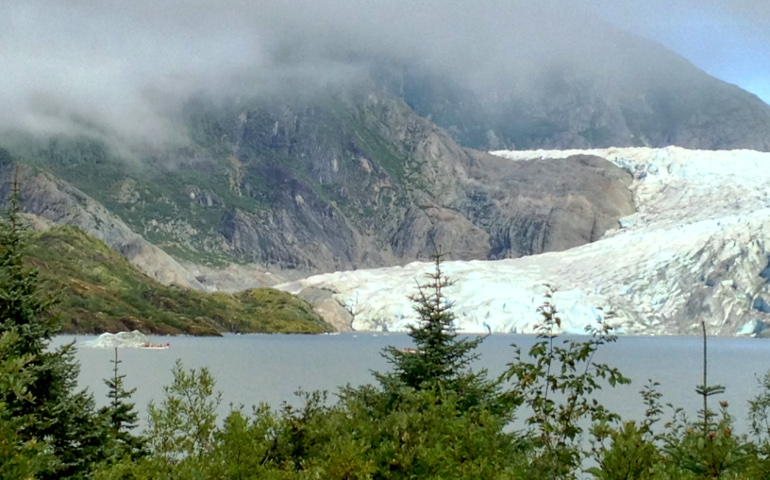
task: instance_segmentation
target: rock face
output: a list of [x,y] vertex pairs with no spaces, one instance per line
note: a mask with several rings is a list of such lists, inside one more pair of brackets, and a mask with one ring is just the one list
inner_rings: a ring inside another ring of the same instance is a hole
[[[437,245],[455,259],[505,258],[568,248],[597,239],[606,229],[617,227],[617,219],[634,211],[629,189],[631,176],[602,159],[584,157],[555,162],[512,163],[458,146],[445,132],[415,114],[398,99],[372,92],[365,99],[336,104],[350,119],[341,123],[339,112],[280,109],[280,116],[273,110],[240,112],[244,124],[226,132],[236,152],[253,152],[269,146],[270,150],[257,158],[244,153],[236,159],[245,173],[236,188],[252,194],[258,190],[248,178],[270,178],[270,186],[259,194],[270,204],[270,209],[247,211],[237,208],[225,214],[220,230],[232,254],[247,261],[309,270],[324,271],[403,263],[428,256]],[[302,162],[301,170],[264,162],[267,155],[292,156]],[[257,138],[248,125],[256,117],[274,126],[270,138]],[[338,131],[336,138],[322,137],[317,131],[323,127]]]
[[[190,139],[184,147],[153,152],[128,160],[97,141],[79,137],[42,140],[0,140],[15,161],[37,165],[90,197],[123,222],[121,226],[67,218],[69,207],[54,211],[40,199],[33,208],[62,222],[80,222],[153,275],[174,282],[228,290],[271,281],[266,271],[288,280],[306,274],[405,264],[426,258],[438,246],[454,260],[502,259],[564,250],[595,241],[635,210],[629,185],[633,174],[599,156],[577,151],[572,158],[547,161],[508,162],[469,148],[556,148],[630,145],[770,149],[770,108],[754,96],[711,77],[662,47],[622,33],[612,31],[594,42],[608,67],[565,62],[553,64],[522,81],[513,67],[499,69],[507,76],[484,90],[431,67],[418,67],[394,60],[363,59],[363,64],[378,64],[349,84],[263,98],[241,95],[234,99],[190,98],[180,110],[178,120]],[[195,264],[225,266],[234,263],[255,265],[240,284],[235,275],[199,271]],[[188,265],[190,273],[157,261],[153,244]],[[129,230],[149,241],[142,244]]]
[[[578,333],[601,316],[598,308],[617,313],[614,323],[628,334],[698,334],[701,319],[707,322],[710,334],[728,335],[760,333],[770,322],[770,196],[767,187],[770,177],[770,154],[744,150],[712,152],[671,147],[664,149],[637,148],[576,151],[495,152],[513,163],[529,162],[530,157],[555,162],[581,155],[603,157],[635,176],[631,188],[638,211],[621,219],[622,228],[607,231],[598,241],[565,251],[491,262],[446,262],[444,271],[458,282],[447,290],[447,297],[455,302],[460,331],[484,333],[488,324],[495,332],[532,332],[538,317],[536,310],[542,302],[546,282],[558,288],[555,298],[566,331]],[[336,291],[334,297],[343,304],[355,299],[367,308],[356,316],[353,328],[401,330],[414,318],[406,296],[414,291],[414,279],[419,279],[431,266],[419,262],[400,267],[321,275],[280,286],[294,293],[311,287]]]
[[[628,146],[770,150],[770,108],[753,95],[711,77],[660,46],[623,33],[585,24],[588,56],[553,62],[525,74],[507,56],[508,44],[482,62],[496,78],[455,65],[421,61],[419,66],[358,45],[355,52],[332,49],[331,56],[355,62],[355,79],[290,92],[290,86],[265,93],[243,91],[214,99],[197,96],[178,100],[171,122],[189,137],[183,146],[107,145],[112,134],[93,124],[104,140],[66,135],[46,139],[18,132],[0,131],[0,198],[7,198],[13,163],[29,165],[20,170],[24,210],[48,221],[81,227],[127,257],[135,265],[162,282],[208,289],[236,290],[291,280],[310,274],[406,264],[425,259],[439,247],[450,260],[504,260],[477,274],[456,262],[447,266],[453,272],[492,279],[515,265],[516,274],[473,298],[487,303],[490,318],[531,310],[541,302],[532,286],[550,280],[568,291],[559,295],[575,321],[596,317],[595,304],[606,304],[623,313],[628,331],[654,333],[687,332],[696,315],[708,317],[713,327],[730,334],[747,318],[761,330],[770,299],[753,271],[764,263],[763,223],[737,215],[720,195],[729,190],[746,204],[764,196],[762,189],[743,189],[762,175],[731,183],[737,172],[708,170],[704,163],[748,162],[756,154],[693,153],[683,150],[579,150],[554,153],[525,151],[494,156],[478,150]],[[318,284],[324,287],[310,295],[343,325],[371,328],[372,316],[347,317],[329,298],[329,288],[344,296],[362,278],[379,279],[364,274],[311,280],[295,288]],[[401,304],[401,289],[422,266],[406,266],[386,296],[373,289],[371,295]],[[409,313],[388,305],[382,314],[397,328]],[[497,330],[531,330],[531,323],[496,319]],[[497,302],[508,287],[529,300],[510,304]],[[682,204],[674,189],[685,189],[690,203]],[[289,79],[286,85],[306,85],[305,80]],[[682,291],[674,301],[660,296]],[[650,290],[641,280],[667,289]],[[638,294],[616,289],[629,284]],[[510,260],[545,253],[536,259]],[[534,21],[530,33],[541,29]]]
[[[186,269],[166,253],[134,232],[120,219],[84,193],[47,173],[25,166],[17,166],[8,162],[1,162],[0,167],[0,198],[7,199],[10,195],[11,181],[17,171],[20,189],[19,194],[21,205],[25,212],[57,224],[76,226],[104,242],[112,249],[123,255],[135,266],[162,283],[199,288],[203,286],[189,275]],[[46,222],[40,222],[41,227],[46,227]]]
[[[560,251],[594,242],[635,211],[630,189],[633,172],[607,161],[605,153],[573,152],[569,158],[510,162],[475,150],[625,146],[679,146],[707,149],[749,148],[770,151],[770,108],[752,95],[709,76],[663,47],[597,23],[568,20],[574,31],[524,15],[520,22],[491,41],[489,55],[442,55],[410,60],[367,46],[314,45],[312,57],[352,66],[356,74],[320,85],[303,77],[304,54],[286,59],[286,84],[278,88],[242,89],[229,95],[199,95],[169,100],[169,122],[188,137],[181,147],[136,145],[121,137],[119,149],[108,146],[112,133],[95,121],[85,131],[103,132],[103,140],[67,135],[44,139],[19,132],[0,131],[0,158],[38,167],[24,207],[56,222],[77,225],[98,236],[161,281],[230,290],[321,272],[398,265],[425,258],[438,246],[454,260],[493,260]],[[252,266],[212,271],[235,263]],[[302,46],[291,41],[282,55]]]
[[597,156],[579,155],[548,162],[533,160],[513,163],[504,161],[490,155],[475,154],[470,174],[468,201],[459,208],[489,233],[493,258],[506,258],[509,251],[527,254],[564,250],[597,240],[608,230],[618,226],[618,218],[631,214],[634,210],[632,195],[629,189],[632,176],[618,168],[607,168],[607,161]]
[[[601,158],[579,157],[553,162],[506,162],[490,155],[460,147],[446,132],[413,112],[402,100],[374,90],[327,94],[299,101],[252,101],[228,105],[191,104],[186,112],[194,146],[170,153],[163,159],[132,166],[103,147],[83,141],[57,141],[14,152],[14,159],[36,163],[95,198],[124,222],[96,222],[94,214],[74,213],[78,202],[36,195],[31,209],[58,222],[70,222],[94,233],[155,276],[172,275],[167,281],[201,283],[210,288],[234,288],[231,278],[209,274],[186,275],[155,261],[152,253],[130,230],[191,263],[213,259],[221,264],[235,261],[256,264],[258,269],[315,273],[404,263],[428,257],[438,246],[451,258],[466,260],[507,258],[569,248],[595,240],[607,229],[616,227],[618,218],[633,212],[629,174]],[[82,195],[71,188],[62,198]],[[46,191],[58,191],[66,187],[51,184]],[[237,287],[254,286],[250,279]],[[81,220],[64,218],[80,214]]]

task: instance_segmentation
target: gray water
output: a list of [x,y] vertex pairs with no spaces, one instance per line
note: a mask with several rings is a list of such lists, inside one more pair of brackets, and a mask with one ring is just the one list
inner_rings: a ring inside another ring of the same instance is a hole
[[[282,402],[295,400],[294,392],[300,388],[306,391],[321,389],[334,393],[337,387],[346,384],[359,385],[373,382],[371,370],[386,371],[389,366],[379,353],[387,345],[410,346],[410,339],[404,334],[347,333],[335,335],[300,336],[294,335],[229,335],[222,338],[176,337],[155,340],[172,343],[168,350],[120,349],[119,354],[127,387],[137,389],[133,399],[144,416],[149,400],[160,402],[163,397],[163,386],[172,381],[171,368],[178,358],[189,368],[208,367],[217,382],[217,389],[223,392],[222,414],[226,413],[230,404],[248,407],[264,401],[277,408]],[[624,419],[642,418],[644,409],[639,392],[649,377],[659,382],[664,402],[685,408],[691,416],[697,415],[701,400],[693,391],[702,381],[702,340],[694,337],[620,337],[616,343],[601,347],[594,360],[617,367],[633,381],[631,385],[605,390],[598,396],[605,405],[622,415]],[[710,338],[709,343],[709,384],[720,384],[726,387],[726,393],[713,398],[713,407],[719,400],[727,400],[740,428],[744,426],[748,400],[759,392],[757,378],[770,369],[770,341],[746,338]],[[81,365],[80,384],[93,392],[98,404],[106,403],[106,387],[102,380],[111,374],[113,349],[97,349],[80,346],[76,355]],[[495,375],[501,373],[513,358],[512,342],[518,344],[524,352],[537,340],[533,336],[510,335],[492,335],[483,342],[479,364]],[[60,344],[75,340],[78,344],[96,338],[88,336],[61,336],[54,343]]]

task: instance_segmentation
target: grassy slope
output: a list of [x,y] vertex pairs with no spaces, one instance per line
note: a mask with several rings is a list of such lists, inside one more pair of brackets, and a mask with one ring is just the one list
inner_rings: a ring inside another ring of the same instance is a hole
[[162,285],[146,276],[100,241],[73,227],[58,227],[33,234],[29,251],[29,262],[39,268],[41,278],[48,288],[61,291],[61,301],[54,310],[62,317],[64,332],[87,333],[113,332],[136,329],[155,334],[174,334],[215,335],[223,332],[318,333],[331,330],[306,302],[292,295],[272,289],[252,289],[233,295],[222,293],[208,293]]

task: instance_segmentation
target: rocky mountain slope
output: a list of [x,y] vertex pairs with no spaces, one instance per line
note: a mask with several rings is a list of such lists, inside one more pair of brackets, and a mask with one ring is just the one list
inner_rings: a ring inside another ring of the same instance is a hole
[[[745,148],[770,152],[770,107],[754,95],[704,73],[686,60],[658,44],[609,27],[589,23],[583,29],[585,45],[573,58],[547,63],[534,71],[525,67],[517,68],[514,60],[484,73],[492,77],[483,83],[414,62],[379,70],[379,78],[386,89],[402,97],[419,115],[430,118],[462,145],[482,150],[547,148],[552,149],[637,146],[660,147],[674,145],[695,149],[724,149]],[[553,56],[545,52],[543,63]]]
[[190,286],[194,288],[202,287],[174,258],[133,231],[116,215],[81,191],[47,172],[17,164],[8,152],[0,151],[0,197],[6,200],[10,196],[12,180],[17,177],[20,189],[20,200],[26,213],[38,217],[44,222],[40,227],[54,224],[74,226],[89,233],[129,260],[135,266],[162,283]]
[[[621,228],[608,231],[598,241],[566,251],[491,262],[446,262],[444,271],[458,282],[445,293],[455,303],[460,331],[484,332],[489,325],[494,332],[532,332],[538,317],[535,310],[542,302],[546,282],[559,290],[555,296],[565,331],[578,332],[599,318],[599,308],[617,313],[614,323],[627,334],[697,334],[700,320],[706,321],[712,334],[730,335],[758,333],[770,323],[770,196],[767,187],[770,177],[770,154],[746,150],[724,151],[698,151],[672,147],[661,149],[640,148],[558,151],[504,151],[495,153],[513,163],[526,163],[536,159],[546,162],[587,155],[605,158],[635,177],[631,186],[637,211],[621,219]],[[405,296],[413,292],[415,283],[431,266],[420,262],[401,267],[320,275],[279,287],[298,294],[308,288],[332,290],[338,302],[349,305],[356,312],[353,328],[401,330],[414,318]]]
[[[220,95],[196,94],[184,99],[173,120],[186,141],[170,146],[116,147],[107,131],[93,137],[71,134],[43,136],[16,131],[0,133],[0,177],[9,179],[15,162],[30,166],[21,169],[23,207],[29,212],[59,224],[75,225],[99,238],[158,281],[197,288],[235,290],[290,280],[314,273],[397,265],[425,258],[438,245],[454,260],[493,260],[560,251],[594,242],[635,211],[630,188],[633,175],[599,155],[581,155],[545,161],[510,162],[469,148],[498,148],[678,145],[705,149],[744,147],[767,151],[770,147],[770,108],[753,96],[709,76],[662,47],[621,32],[601,28],[586,49],[593,59],[589,68],[578,63],[584,56],[552,62],[535,72],[520,73],[515,62],[490,69],[498,76],[479,84],[480,73],[446,74],[447,65],[377,56],[370,52],[338,53],[347,62],[355,56],[356,77],[303,89],[280,88]],[[0,194],[7,197],[6,181]]]
[[[397,265],[424,258],[438,244],[456,260],[511,258],[571,248],[596,240],[634,210],[629,187],[631,175],[597,156],[546,162],[510,163],[468,148],[548,148],[675,145],[705,149],[734,148],[770,149],[770,107],[746,92],[711,77],[663,47],[604,25],[581,24],[577,46],[566,37],[541,57],[538,29],[521,25],[521,35],[535,37],[522,52],[513,38],[501,38],[500,51],[489,58],[495,62],[474,72],[450,63],[337,47],[314,53],[341,62],[357,74],[348,79],[314,83],[288,76],[282,87],[214,94],[198,93],[182,99],[170,121],[185,140],[180,145],[116,147],[107,131],[95,137],[61,134],[47,137],[20,132],[1,132],[0,141],[5,162],[20,162],[40,168],[27,176],[34,186],[24,187],[25,209],[59,223],[76,225],[99,237],[159,281],[201,288],[236,289],[320,272]],[[530,62],[504,61],[501,52],[533,57],[539,68],[532,70]],[[285,53],[287,63],[307,61],[293,43]],[[238,269],[216,270],[233,264],[252,265]]]
[[[216,275],[188,274],[171,260],[142,262],[142,254],[155,246],[182,260],[223,265],[233,261],[257,264],[267,269],[314,272],[399,264],[425,257],[438,244],[457,259],[504,258],[565,249],[591,241],[617,224],[617,219],[632,212],[629,174],[601,159],[585,158],[559,162],[516,164],[460,147],[444,131],[414,113],[401,99],[371,91],[365,94],[322,95],[299,102],[253,101],[219,105],[200,103],[188,105],[187,119],[194,144],[156,159],[132,164],[111,152],[105,145],[82,138],[10,143],[8,157],[37,166],[43,171],[28,174],[32,187],[23,186],[22,202],[29,211],[60,223],[74,224],[92,232],[148,270],[163,266],[155,276],[163,281],[198,286]],[[130,231],[136,232],[154,245],[143,242]]]
[[[645,183],[634,165],[618,161],[608,150],[574,151],[567,155],[522,153],[517,162],[482,152],[492,149],[648,147],[680,146],[695,149],[750,149],[770,152],[770,107],[752,95],[712,77],[661,46],[603,24],[589,10],[548,4],[538,7],[414,11],[392,28],[382,26],[376,14],[370,27],[335,14],[304,26],[292,13],[279,32],[260,24],[230,32],[242,41],[262,29],[257,58],[239,51],[187,63],[185,55],[173,55],[173,65],[158,64],[126,77],[123,69],[150,65],[120,48],[103,76],[101,59],[93,65],[75,48],[61,59],[80,75],[73,82],[20,80],[9,99],[17,113],[4,115],[0,133],[0,198],[8,197],[8,182],[19,164],[22,207],[41,222],[76,226],[100,239],[158,282],[204,290],[236,290],[291,281],[316,273],[400,265],[426,258],[438,246],[453,260],[501,260],[548,253],[577,269],[591,269],[590,264],[570,263],[574,255],[630,231],[629,220],[669,198],[667,189],[640,200]],[[338,315],[340,306],[324,288],[303,288],[303,296]],[[648,332],[686,330],[679,305],[661,327],[646,323]],[[622,150],[652,176],[658,161]],[[713,320],[727,333],[737,314],[732,310]],[[93,78],[112,78],[91,91]],[[423,19],[446,19],[427,29]],[[636,282],[631,264],[624,282]],[[633,326],[647,322],[628,313]],[[705,156],[720,165],[724,154]],[[704,313],[702,306],[688,306],[688,311]],[[17,39],[23,52],[30,42]],[[52,62],[40,61],[46,73]]]

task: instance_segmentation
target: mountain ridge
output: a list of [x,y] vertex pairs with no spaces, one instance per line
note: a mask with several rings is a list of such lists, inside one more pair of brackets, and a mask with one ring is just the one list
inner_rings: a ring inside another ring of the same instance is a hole
[[[770,107],[752,95],[708,75],[665,47],[607,25],[586,9],[550,2],[459,10],[422,5],[388,28],[379,17],[390,5],[358,10],[354,22],[340,12],[286,12],[278,5],[282,27],[275,30],[258,9],[242,6],[254,23],[234,25],[225,38],[254,47],[191,58],[148,45],[94,43],[95,49],[118,61],[108,64],[83,55],[87,48],[62,47],[61,62],[82,73],[63,83],[50,67],[61,61],[41,61],[36,81],[13,83],[0,133],[0,198],[8,198],[10,178],[19,164],[22,206],[40,222],[77,226],[100,239],[158,282],[210,291],[233,291],[294,281],[314,274],[389,266],[407,266],[441,248],[450,260],[505,261],[544,253],[561,259],[559,252],[590,251],[616,229],[629,230],[628,219],[641,217],[637,166],[615,161],[604,152],[583,150],[565,158],[523,158],[513,162],[484,152],[503,149],[630,147],[682,147],[711,150],[745,148],[770,152]],[[329,289],[306,289],[303,295],[343,322],[348,321]],[[177,24],[178,14],[163,19],[178,28],[157,44],[175,38],[185,45],[213,46],[207,36],[180,35],[189,26]],[[126,3],[127,21],[150,39],[156,32],[144,31],[145,9]],[[93,12],[109,39],[113,12]],[[39,18],[57,30],[48,10],[38,9]],[[30,42],[19,37],[17,45],[23,59]],[[188,13],[217,15],[202,4]],[[695,299],[689,309],[703,312]],[[123,68],[138,68],[127,77]]]
[[[191,119],[199,146],[181,152],[173,169],[157,163],[132,167],[99,146],[81,140],[69,147],[62,141],[16,150],[12,156],[50,171],[79,188],[117,214],[128,227],[183,260],[208,257],[221,262],[236,261],[277,268],[310,272],[402,263],[428,256],[435,244],[442,244],[457,258],[500,258],[574,246],[591,240],[634,208],[626,186],[631,178],[609,163],[583,161],[570,165],[528,169],[501,163],[493,157],[459,147],[445,132],[416,114],[400,99],[372,92],[350,98],[323,97],[314,104],[254,104],[220,110],[220,118],[206,110]],[[545,193],[533,185],[549,183],[554,191]],[[30,204],[35,214],[46,210],[42,204]],[[195,286],[196,278],[180,278]],[[505,187],[493,183],[505,179]]]
[[755,95],[705,73],[683,58],[653,42],[633,36],[637,41],[625,41],[634,48],[623,48],[622,53],[602,51],[596,53],[597,58],[607,55],[619,58],[607,62],[617,66],[605,74],[585,71],[566,64],[544,70],[522,90],[479,91],[438,73],[408,64],[388,73],[397,79],[383,82],[387,88],[402,92],[406,102],[420,115],[431,118],[436,124],[447,130],[458,143],[481,150],[510,149],[556,149],[648,146],[659,148],[672,145],[688,148],[713,150],[743,148],[764,151],[770,150],[770,107]]

